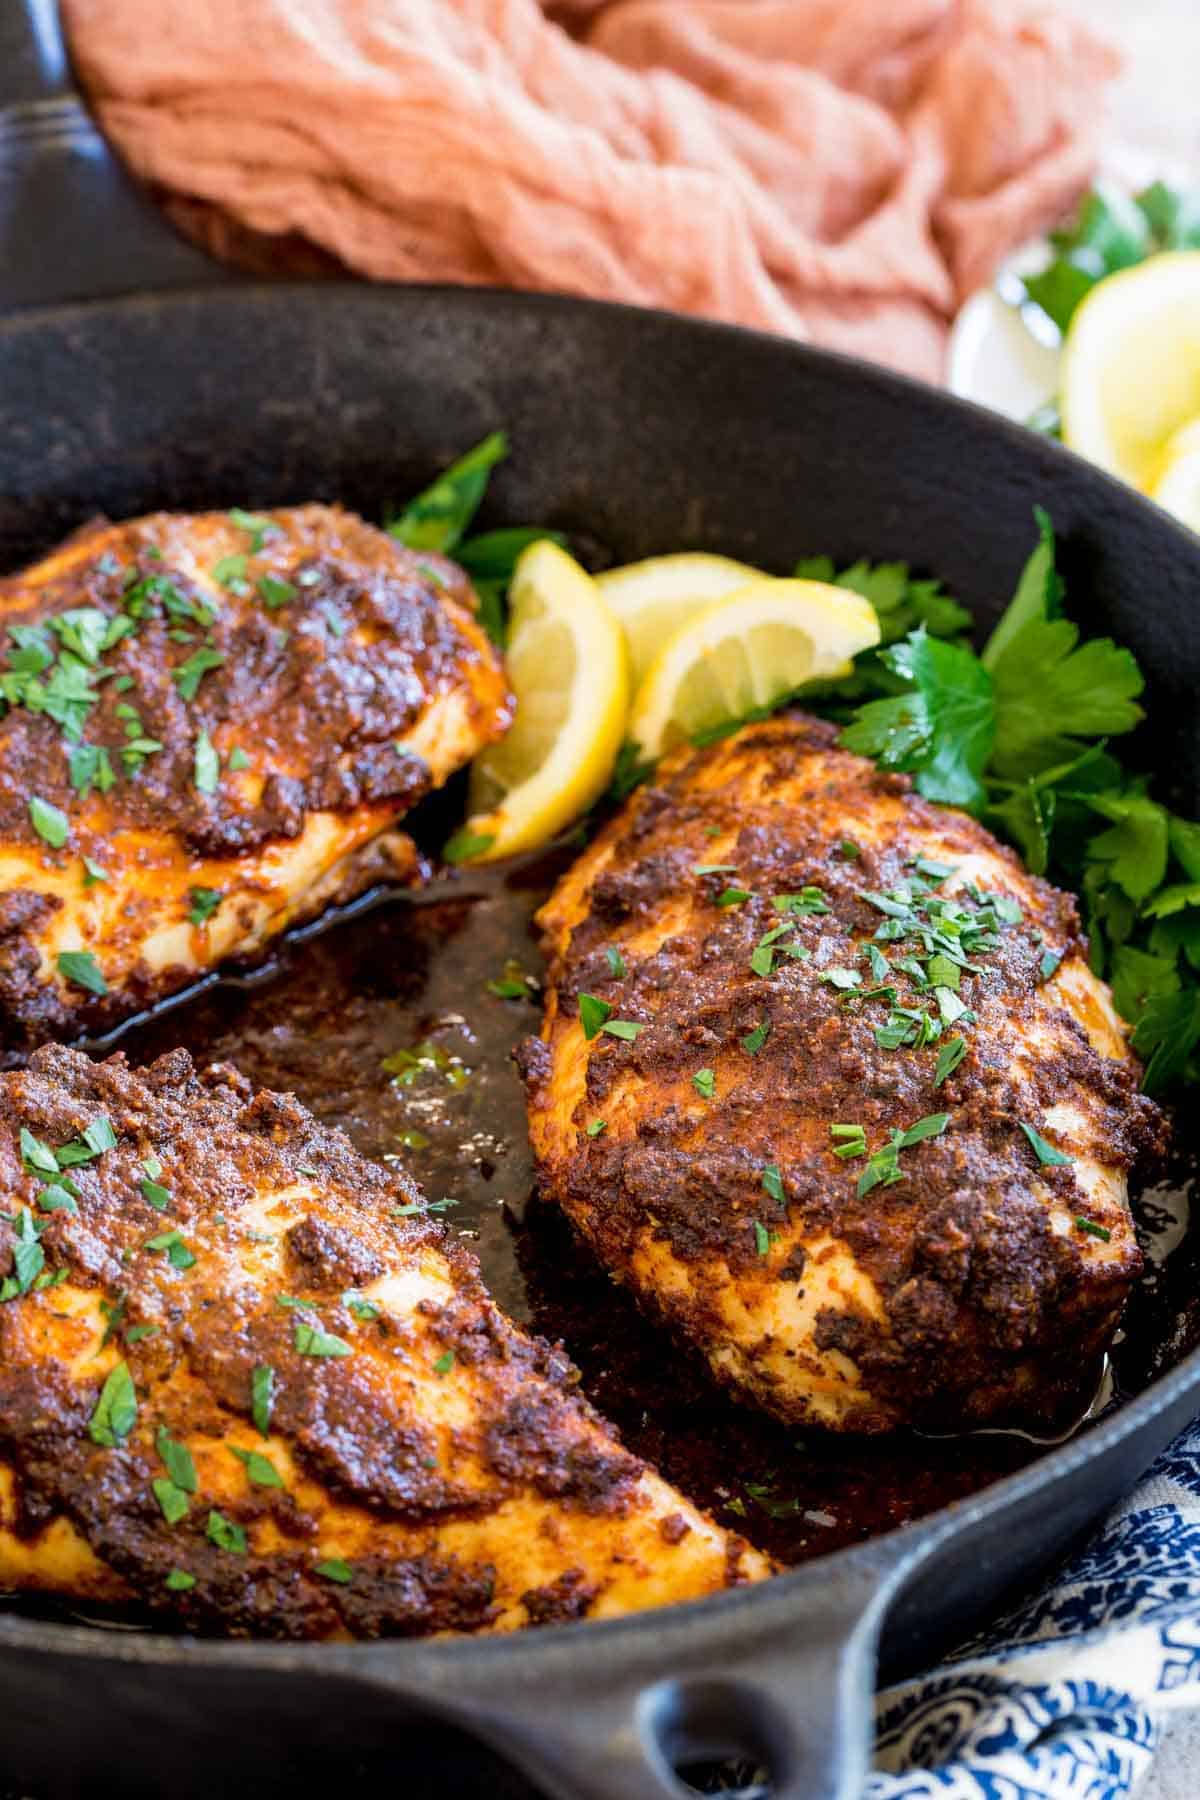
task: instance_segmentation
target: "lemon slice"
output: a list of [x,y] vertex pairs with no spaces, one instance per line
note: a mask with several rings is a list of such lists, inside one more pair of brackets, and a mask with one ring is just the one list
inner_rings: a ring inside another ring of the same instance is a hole
[[1149,491],[1154,500],[1200,534],[1200,415],[1187,423],[1168,440],[1156,477]]
[[1103,467],[1146,491],[1154,483],[1166,441],[1187,422],[1200,415],[1200,251],[1161,254],[1097,283],[1078,308],[1070,324],[1063,349],[1061,404],[1064,442]]
[[880,642],[879,620],[867,600],[848,590],[816,581],[762,578],[703,611],[669,638],[635,695],[629,731],[645,756],[656,758],[677,744],[773,703],[809,681],[839,677],[849,672],[853,656]]
[[517,703],[514,723],[506,737],[475,760],[469,790],[472,813],[464,832],[469,840],[488,840],[469,860],[490,860],[540,845],[589,808],[607,784],[623,736],[629,693],[626,652],[621,630],[592,579],[570,555],[548,540],[531,544],[519,557],[510,587],[510,633],[505,662]]
[[623,628],[629,650],[632,680],[636,689],[670,636],[697,612],[762,577],[762,572],[727,557],[704,553],[681,553],[659,556],[606,571],[596,578],[605,600]]

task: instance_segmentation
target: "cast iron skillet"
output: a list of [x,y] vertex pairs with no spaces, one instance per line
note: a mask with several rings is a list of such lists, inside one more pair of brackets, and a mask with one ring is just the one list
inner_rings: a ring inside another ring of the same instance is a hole
[[[167,236],[116,172],[74,101],[55,92],[54,37],[39,6],[43,38],[0,47],[0,68],[21,99],[0,142],[0,414],[0,568],[47,546],[90,513],[339,498],[373,516],[491,428],[506,426],[518,451],[494,483],[494,518],[535,519],[591,534],[623,559],[689,543],[782,568],[801,550],[908,559],[937,573],[988,622],[1004,603],[1027,548],[1034,501],[1047,505],[1062,533],[1069,591],[1087,626],[1133,646],[1151,682],[1149,719],[1133,750],[1184,810],[1200,811],[1200,543],[1128,491],[1033,434],[876,369],[735,330],[572,300],[456,290],[216,285],[206,263]],[[1200,1405],[1200,1352],[1090,1430],[977,1496],[865,1545],[816,1560],[764,1586],[625,1621],[553,1628],[488,1642],[305,1646],[203,1642],[0,1615],[4,1776],[22,1790],[61,1795],[118,1782],[126,1796],[304,1789],[335,1780],[400,1779],[409,1794],[529,1792],[595,1800],[687,1794],[674,1771],[709,1755],[739,1752],[770,1767],[774,1793],[795,1800],[851,1800],[867,1767],[872,1676],[911,1670],[1018,1581],[1030,1579],[1131,1483]],[[201,268],[206,288],[49,307],[37,303],[136,286],[178,287]]]

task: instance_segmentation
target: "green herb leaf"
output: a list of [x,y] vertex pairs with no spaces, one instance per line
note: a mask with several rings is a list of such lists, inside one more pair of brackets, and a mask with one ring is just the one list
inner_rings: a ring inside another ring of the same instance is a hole
[[643,1023],[616,1019],[608,1019],[600,1027],[601,1031],[624,1041],[633,1042],[646,1027]]
[[300,1355],[315,1357],[340,1357],[352,1354],[352,1346],[343,1339],[304,1321],[296,1324],[294,1336],[294,1347]]
[[598,1137],[604,1133],[607,1128],[607,1121],[603,1119],[597,1119],[590,1121],[586,1128],[586,1133],[587,1137],[593,1139]]
[[229,1444],[230,1453],[241,1462],[245,1468],[248,1480],[253,1485],[278,1489],[283,1489],[285,1484],[278,1471],[268,1458],[254,1450],[246,1450]]
[[1041,1165],[1060,1166],[1072,1165],[1074,1159],[1058,1150],[1047,1142],[1035,1128],[1024,1121],[1017,1121],[1020,1126]]
[[176,1592],[188,1592],[196,1586],[196,1577],[190,1573],[180,1568],[174,1568],[168,1573],[164,1584],[169,1591]]
[[146,1241],[145,1248],[154,1252],[165,1252],[172,1267],[180,1271],[185,1271],[193,1266],[197,1259],[177,1229],[159,1235]]
[[260,1364],[253,1369],[251,1380],[251,1397],[252,1419],[261,1436],[265,1437],[269,1435],[270,1421],[274,1403],[275,1375],[272,1366]]
[[257,582],[258,591],[268,609],[275,610],[295,600],[298,590],[289,581],[264,573]]
[[782,1202],[785,1197],[781,1173],[777,1165],[767,1163],[762,1170],[762,1187],[772,1199]]
[[167,1525],[173,1525],[181,1521],[188,1513],[190,1504],[188,1494],[179,1485],[169,1478],[158,1477],[152,1481],[151,1486]]
[[603,1026],[611,1017],[614,1009],[609,1003],[596,996],[581,992],[578,997],[579,1007],[579,1015],[585,1039],[590,1040],[596,1036]]
[[761,1257],[765,1257],[769,1254],[770,1246],[770,1236],[765,1226],[756,1219],[753,1224],[756,1252]]
[[34,830],[41,839],[52,848],[60,848],[66,843],[70,830],[70,824],[67,817],[59,808],[34,795],[28,802],[30,820]]
[[124,1441],[136,1421],[137,1406],[135,1389],[127,1364],[121,1360],[111,1370],[102,1387],[97,1404],[89,1421],[89,1434],[93,1442],[101,1447],[114,1448]]
[[155,1442],[156,1450],[173,1482],[186,1493],[196,1493],[197,1481],[194,1463],[189,1450],[185,1444],[173,1438],[166,1426],[160,1425],[156,1431]]
[[245,1530],[241,1525],[227,1519],[220,1511],[214,1509],[209,1512],[206,1528],[206,1535],[210,1541],[220,1549],[236,1554],[245,1554],[247,1547],[247,1540]]
[[605,955],[611,974],[616,978],[621,979],[626,977],[628,972],[624,959],[619,949],[614,946],[606,946]]
[[140,1190],[142,1195],[155,1210],[164,1211],[169,1203],[171,1197],[168,1189],[151,1179],[147,1178],[140,1181]]
[[758,1054],[764,1046],[770,1034],[771,1028],[770,1020],[764,1017],[759,1024],[740,1040],[742,1049],[748,1054],[753,1056]]
[[206,731],[202,731],[195,740],[193,778],[196,789],[203,794],[212,795],[217,791],[220,773],[218,755]]
[[710,1100],[714,1097],[715,1087],[715,1071],[710,1068],[702,1068],[693,1075],[692,1083],[695,1090],[703,1099]]
[[903,642],[879,653],[881,662],[904,686],[904,691],[892,698],[870,702],[861,708],[841,738],[845,748],[877,759],[883,766],[913,772],[916,786],[926,798],[973,811],[981,810],[987,796],[981,777],[992,750],[995,727],[991,676],[970,650],[931,637],[922,628]]
[[504,432],[495,432],[474,447],[409,504],[399,518],[388,524],[389,534],[412,549],[449,553],[459,544],[484,495],[492,468],[507,455],[508,445]]
[[455,1361],[455,1355],[453,1350],[447,1350],[434,1361],[432,1366],[435,1373],[439,1375],[446,1375],[453,1366]]
[[252,539],[251,553],[256,554],[261,551],[265,539],[271,532],[279,529],[273,520],[266,516],[248,512],[240,508],[230,508],[229,517],[234,526],[251,534]]
[[193,887],[188,890],[189,905],[188,920],[195,925],[203,925],[216,913],[221,904],[223,897],[221,890],[204,887]]
[[445,862],[457,865],[485,855],[495,842],[495,834],[477,834],[463,828],[451,837],[443,847],[442,855]]
[[57,969],[65,980],[100,997],[106,996],[109,990],[106,981],[93,953],[89,951],[63,951],[57,956]]
[[224,664],[225,656],[207,648],[200,648],[172,671],[172,676],[178,687],[181,698],[186,701],[194,699],[204,674]]
[[1089,1219],[1080,1216],[1074,1219],[1075,1227],[1082,1232],[1095,1237],[1106,1243],[1110,1241],[1112,1234],[1109,1229]]
[[933,1084],[935,1088],[939,1086],[960,1066],[967,1053],[966,1041],[960,1036],[955,1036],[944,1043],[939,1051],[935,1071]]
[[353,1579],[353,1570],[350,1564],[338,1558],[324,1560],[315,1565],[315,1573],[330,1581],[343,1585],[349,1585]]

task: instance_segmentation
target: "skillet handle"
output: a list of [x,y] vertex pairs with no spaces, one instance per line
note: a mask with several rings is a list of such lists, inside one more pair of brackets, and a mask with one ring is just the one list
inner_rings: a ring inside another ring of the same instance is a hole
[[229,278],[226,270],[180,238],[119,164],[75,90],[54,0],[0,0],[0,310],[187,285],[206,285]]
[[398,1667],[383,1646],[368,1653],[370,1675],[484,1740],[554,1800],[685,1800],[697,1792],[677,1772],[726,1761],[769,1772],[770,1800],[858,1800],[868,1771],[876,1647],[883,1614],[912,1565],[910,1558],[872,1547],[840,1568],[800,1573],[738,1595],[722,1616],[697,1619],[692,1608],[664,1612],[617,1636],[600,1624],[555,1631],[554,1650],[543,1634],[476,1645],[448,1671],[430,1663],[427,1681],[414,1681],[411,1660]]

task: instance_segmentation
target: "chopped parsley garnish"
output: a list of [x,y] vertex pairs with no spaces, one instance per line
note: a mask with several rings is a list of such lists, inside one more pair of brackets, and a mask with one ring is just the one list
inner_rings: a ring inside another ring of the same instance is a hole
[[1040,979],[1044,982],[1049,981],[1057,971],[1063,959],[1063,952],[1046,949],[1040,959],[1039,970]]
[[153,1252],[165,1252],[171,1266],[179,1271],[185,1271],[193,1267],[197,1259],[178,1230],[172,1230],[147,1240],[144,1247]]
[[727,908],[741,905],[752,898],[751,891],[731,886],[726,888],[716,897],[715,904],[718,908]]
[[611,1004],[596,996],[581,992],[578,997],[579,1003],[579,1016],[585,1038],[590,1040],[596,1036],[602,1027],[612,1016],[614,1009]]
[[965,1040],[960,1036],[955,1036],[944,1043],[940,1048],[936,1064],[933,1085],[938,1088],[960,1065],[968,1052]]
[[241,771],[250,766],[250,759],[244,750],[239,746],[233,746],[229,752],[227,766],[231,772]]
[[152,1481],[151,1486],[166,1523],[171,1526],[181,1521],[188,1513],[190,1506],[189,1495],[169,1478],[158,1477]]
[[257,582],[259,594],[268,608],[272,610],[282,607],[296,598],[297,590],[290,582],[265,573]]
[[440,1376],[448,1373],[454,1365],[455,1359],[455,1352],[450,1348],[439,1356],[432,1365],[434,1372]]
[[63,951],[57,957],[58,970],[65,980],[100,997],[106,996],[109,990],[107,983],[93,953],[89,951]]
[[212,918],[219,908],[223,898],[223,891],[205,887],[193,887],[188,890],[189,907],[188,918],[193,925],[202,925]]
[[261,1364],[254,1368],[251,1379],[251,1402],[252,1418],[256,1428],[263,1437],[268,1437],[274,1401],[275,1383],[274,1369],[269,1365]]
[[771,1023],[769,1019],[764,1017],[759,1024],[755,1027],[741,1039],[741,1046],[746,1053],[752,1056],[757,1055],[763,1048],[770,1034],[771,1028]]
[[271,1488],[282,1489],[285,1484],[278,1471],[269,1459],[256,1450],[247,1450],[229,1444],[230,1453],[242,1463],[246,1471],[247,1479],[252,1485]]
[[315,1565],[315,1573],[326,1579],[341,1585],[349,1585],[353,1579],[353,1569],[349,1563],[339,1557],[321,1561]]
[[527,1000],[531,998],[536,985],[532,978],[527,976],[520,964],[515,958],[509,957],[504,963],[501,977],[487,981],[486,988],[488,992],[498,998]]
[[848,860],[854,860],[860,858],[862,853],[859,845],[851,839],[844,839],[839,842],[838,848],[841,855]]
[[1049,1166],[1065,1166],[1073,1164],[1074,1159],[1058,1150],[1046,1141],[1034,1127],[1024,1121],[1018,1121],[1020,1128],[1026,1137],[1037,1158],[1039,1164]]
[[231,508],[228,515],[232,524],[239,529],[246,531],[251,535],[251,553],[256,554],[260,552],[268,534],[277,529],[275,522],[270,518],[235,507]]
[[586,1128],[586,1133],[587,1137],[593,1139],[602,1135],[607,1128],[607,1121],[603,1119],[596,1119],[589,1122]]
[[600,1030],[623,1041],[632,1042],[647,1027],[642,1023],[617,1019],[608,1019],[601,1025]]
[[[101,746],[80,743],[73,747],[68,757],[68,773],[71,787],[86,800],[94,787],[102,793],[109,792],[116,780],[107,749]],[[86,856],[84,860],[90,871],[92,866]],[[97,879],[108,879],[102,873]]]
[[140,1181],[140,1190],[142,1195],[153,1208],[158,1211],[164,1211],[169,1203],[171,1198],[169,1190],[154,1180],[146,1177]]
[[752,1222],[756,1252],[761,1257],[765,1257],[769,1254],[770,1246],[770,1236],[766,1227],[760,1222],[756,1220]]
[[799,892],[782,894],[773,897],[772,903],[775,909],[781,913],[803,916],[829,914],[831,909],[821,889],[814,886],[805,886]]
[[187,1494],[194,1494],[197,1489],[197,1478],[193,1460],[187,1445],[172,1437],[167,1427],[160,1425],[156,1431],[155,1448],[174,1485]]
[[98,1156],[117,1146],[117,1137],[107,1116],[101,1114],[91,1121],[81,1134],[84,1143],[93,1154]]
[[238,552],[224,556],[212,567],[211,573],[213,580],[235,595],[242,596],[249,592],[249,585],[246,579],[246,574],[248,559],[247,554]]
[[109,1373],[102,1387],[97,1404],[90,1418],[88,1429],[92,1441],[101,1447],[114,1448],[124,1441],[136,1422],[137,1406],[135,1388],[127,1365],[122,1359]]
[[818,980],[841,990],[852,990],[861,986],[862,976],[860,972],[846,967],[834,966],[820,972]]
[[784,1191],[781,1173],[777,1165],[767,1163],[762,1170],[762,1187],[770,1197],[781,1203],[784,1199]]
[[702,1068],[693,1075],[692,1083],[695,1090],[703,1099],[710,1100],[714,1097],[715,1089],[715,1071],[710,1068]]
[[180,1568],[173,1568],[166,1577],[164,1584],[169,1591],[176,1592],[188,1592],[196,1586],[196,1576]]
[[29,817],[34,830],[41,839],[52,848],[61,848],[65,844],[70,831],[69,819],[59,808],[37,796],[32,796],[28,803]]
[[220,1549],[237,1554],[245,1554],[247,1547],[247,1540],[244,1528],[235,1522],[229,1520],[219,1511],[214,1509],[209,1512],[206,1528],[206,1535],[210,1541]]
[[342,1302],[357,1320],[364,1322],[377,1321],[381,1316],[381,1310],[376,1304],[353,1290],[346,1290],[342,1295]]
[[904,1178],[898,1160],[901,1152],[927,1139],[941,1135],[948,1122],[949,1114],[941,1113],[926,1116],[906,1129],[893,1130],[888,1143],[872,1154],[856,1185],[856,1192],[860,1199],[879,1185],[892,1185]]
[[1095,1237],[1106,1243],[1110,1241],[1112,1235],[1111,1230],[1085,1217],[1079,1216],[1074,1219],[1074,1226],[1082,1232]]
[[295,1350],[301,1355],[313,1357],[340,1357],[352,1354],[352,1346],[343,1339],[306,1321],[301,1321],[296,1324],[293,1341]]
[[157,1323],[147,1323],[131,1327],[125,1334],[125,1339],[128,1344],[134,1345],[158,1335],[161,1328]]
[[187,702],[194,699],[203,676],[211,670],[221,666],[225,660],[224,655],[208,648],[200,648],[173,670],[173,678],[179,689],[180,697]]
[[614,946],[606,946],[605,955],[610,971],[614,978],[622,979],[626,977],[628,972],[624,959],[619,949]]
[[444,861],[451,864],[460,864],[481,856],[491,849],[495,841],[495,834],[476,834],[464,828],[452,836],[443,847],[442,854]]
[[736,871],[737,864],[732,863],[708,863],[693,865],[693,873],[697,875],[705,875],[717,873],[727,873]]
[[844,1160],[856,1158],[867,1154],[867,1143],[864,1129],[861,1125],[850,1123],[832,1123],[829,1127],[830,1135],[834,1139],[833,1150],[835,1155]]
[[220,771],[218,755],[206,731],[202,731],[195,739],[193,777],[195,788],[203,794],[212,795],[217,791]]

